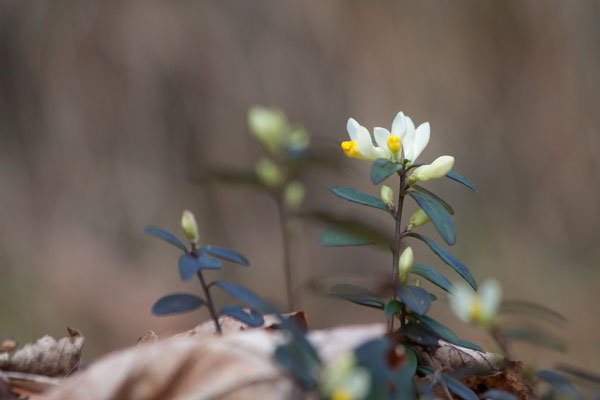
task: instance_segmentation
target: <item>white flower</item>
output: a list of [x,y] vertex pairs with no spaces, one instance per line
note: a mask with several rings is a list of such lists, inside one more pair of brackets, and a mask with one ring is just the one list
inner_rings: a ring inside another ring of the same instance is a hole
[[368,370],[357,365],[354,354],[344,354],[325,367],[322,373],[320,381],[320,389],[321,393],[325,398],[333,400],[358,400],[365,399],[369,392],[371,383],[371,377]]
[[342,142],[341,146],[348,157],[364,159],[373,161],[379,158],[386,158],[388,154],[383,148],[377,147],[374,146],[369,132],[366,128],[360,125],[357,121],[352,118],[350,118],[347,123],[347,130],[351,140],[349,141]]
[[478,293],[473,292],[471,288],[462,282],[455,284],[456,289],[450,298],[450,307],[458,317],[465,321],[478,324],[488,328],[492,326],[500,305],[502,294],[501,287],[497,280],[491,278],[482,283]]
[[403,112],[399,112],[396,116],[392,124],[392,130],[391,135],[397,136],[402,142],[404,150],[404,158],[412,163],[414,163],[417,158],[428,144],[430,137],[430,125],[428,122],[422,123],[416,130],[413,122],[410,117],[406,116]]

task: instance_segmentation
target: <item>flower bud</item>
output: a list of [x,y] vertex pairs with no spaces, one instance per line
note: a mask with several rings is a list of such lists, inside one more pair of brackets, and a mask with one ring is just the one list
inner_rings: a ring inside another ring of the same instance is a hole
[[285,145],[287,150],[293,152],[301,152],[307,149],[310,143],[310,137],[308,133],[304,128],[300,127],[294,127],[289,133],[285,139]]
[[454,157],[450,156],[441,156],[429,165],[424,165],[417,168],[415,170],[409,179],[412,179],[416,181],[427,181],[433,179],[438,179],[443,177],[451,171],[454,163]]
[[187,238],[193,243],[197,243],[199,239],[198,229],[196,221],[193,213],[187,210],[182,213],[181,225]]
[[394,204],[393,195],[394,197],[393,189],[385,185],[384,184],[381,188],[381,199],[390,209],[393,208]]
[[267,158],[263,158],[255,165],[255,170],[260,181],[264,184],[269,187],[277,187],[281,186],[284,182],[286,177],[284,171],[275,163],[271,160]]
[[298,210],[304,201],[305,197],[305,188],[302,182],[294,181],[289,183],[285,186],[283,196],[284,196],[284,200],[287,206],[294,211]]
[[415,279],[411,282],[411,286],[413,286],[420,287],[421,285],[421,281],[419,279]]
[[413,251],[411,247],[407,247],[403,252],[400,257],[399,262],[399,274],[400,280],[404,283],[407,279],[412,269],[414,262],[414,255]]
[[248,124],[250,130],[261,143],[265,147],[270,151],[278,154],[281,150],[282,142],[287,126],[287,119],[283,111],[257,106],[250,108],[248,115]]
[[419,227],[430,221],[429,217],[428,216],[423,209],[420,209],[417,211],[410,217],[408,229],[411,230],[416,227]]

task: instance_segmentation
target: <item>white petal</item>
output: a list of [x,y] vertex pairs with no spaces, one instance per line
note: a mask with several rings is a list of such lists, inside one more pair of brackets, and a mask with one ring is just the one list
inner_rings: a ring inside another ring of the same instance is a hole
[[471,306],[473,298],[475,295],[471,289],[471,288],[461,282],[454,285],[456,289],[450,297],[450,306],[454,313],[461,319],[467,322],[471,322]]
[[392,125],[392,134],[396,135],[397,136],[403,141],[406,133],[406,127],[405,116],[403,112],[399,112],[394,119]]
[[411,161],[414,161],[414,151],[413,147],[414,147],[415,136],[416,134],[413,122],[410,118],[406,116],[405,119],[407,126],[406,130],[406,134],[403,140],[403,145],[405,153],[405,158]]
[[483,282],[481,286],[479,291],[482,301],[482,307],[483,315],[487,318],[493,319],[497,312],[500,305],[501,300],[502,296],[502,291],[501,286],[497,280],[491,278]]
[[357,132],[360,126],[360,125],[355,119],[351,118],[349,118],[347,124],[347,130],[351,140],[355,141],[356,139],[357,141]]
[[356,132],[356,140],[361,154],[364,159],[370,160],[374,160],[379,158],[379,152],[377,152],[373,144],[369,131],[363,126],[359,126],[358,130]]
[[412,157],[411,161],[414,162],[416,159],[426,147],[429,141],[430,137],[430,125],[427,121],[419,126],[416,130],[415,137],[412,148]]
[[388,130],[384,128],[377,127],[375,128],[374,129],[374,136],[379,148],[386,150],[386,153],[389,153],[391,156],[391,152],[389,151],[387,143],[391,135],[389,131]]

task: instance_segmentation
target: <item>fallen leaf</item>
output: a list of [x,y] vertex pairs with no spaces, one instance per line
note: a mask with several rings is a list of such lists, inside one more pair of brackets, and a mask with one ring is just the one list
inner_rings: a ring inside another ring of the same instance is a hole
[[78,368],[84,341],[83,335],[75,329],[67,328],[69,336],[57,340],[49,336],[44,336],[33,343],[29,343],[11,355],[6,352],[0,353],[0,370],[7,371],[22,372],[53,377],[60,376],[67,376]]

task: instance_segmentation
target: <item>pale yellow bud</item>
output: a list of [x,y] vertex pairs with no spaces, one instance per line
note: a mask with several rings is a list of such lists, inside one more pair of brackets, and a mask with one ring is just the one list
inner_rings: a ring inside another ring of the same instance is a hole
[[409,180],[422,181],[427,181],[433,179],[438,179],[443,177],[451,171],[454,163],[454,157],[450,156],[441,156],[429,165],[420,166],[414,171]]
[[420,287],[421,285],[421,281],[418,279],[414,279],[411,283],[412,286]]
[[288,128],[286,116],[282,111],[258,106],[250,108],[248,115],[248,121],[249,129],[260,142],[264,146],[270,151],[277,154],[281,151],[282,141],[285,133]]
[[264,184],[269,187],[279,187],[284,183],[286,176],[285,172],[275,163],[271,160],[267,158],[263,158],[255,165],[255,170],[260,181]]
[[305,197],[305,188],[302,183],[297,181],[289,182],[285,187],[283,195],[284,196],[284,200],[287,206],[294,211],[298,210],[304,201]]
[[187,210],[182,213],[181,225],[187,238],[193,243],[197,243],[199,239],[198,229],[196,221],[193,213]]
[[412,269],[414,262],[414,255],[413,251],[411,247],[407,247],[403,252],[400,257],[399,262],[399,274],[400,280],[404,283],[407,279]]
[[285,140],[287,150],[298,151],[303,151],[309,146],[310,142],[310,137],[308,133],[304,128],[300,127],[296,127],[290,131]]
[[391,209],[394,205],[394,201],[393,197],[394,197],[393,189],[385,185],[384,184],[381,188],[381,200]]
[[430,221],[430,220],[428,216],[423,209],[420,209],[417,211],[410,217],[409,221],[409,225],[408,229],[411,230],[416,227],[419,227]]

